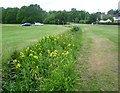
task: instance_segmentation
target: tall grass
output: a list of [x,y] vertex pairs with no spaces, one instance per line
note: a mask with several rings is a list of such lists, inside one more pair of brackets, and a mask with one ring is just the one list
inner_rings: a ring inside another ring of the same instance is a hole
[[24,49],[22,50],[24,51],[15,51],[11,56],[10,60],[8,61],[3,69],[4,70],[5,70],[3,74],[3,90],[16,91],[74,91],[75,87],[74,89],[75,82],[76,84],[77,73],[75,69],[76,57],[77,51],[81,46],[81,38],[82,34],[81,29],[73,30],[77,27],[73,27],[71,30],[71,31],[66,32],[63,34],[56,36],[50,36],[42,38],[43,39],[39,41],[34,45],[30,46]]

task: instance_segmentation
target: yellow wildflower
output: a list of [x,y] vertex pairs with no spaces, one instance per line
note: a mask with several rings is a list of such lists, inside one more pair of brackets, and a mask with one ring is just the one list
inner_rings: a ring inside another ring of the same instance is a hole
[[32,50],[29,51],[32,52]]
[[20,68],[21,64],[19,62],[16,66],[16,68]]
[[59,50],[55,50],[53,51],[57,53],[58,51]]
[[65,51],[61,54],[64,56],[68,55],[70,53],[67,51]]
[[68,44],[68,46],[71,46],[71,44]]
[[48,54],[50,54],[50,50],[47,50]]
[[38,66],[35,67],[38,69]]
[[29,49],[29,48],[28,46],[26,49],[26,53]]
[[34,55],[32,53],[28,55],[30,56],[30,57]]
[[20,57],[23,58],[24,57],[24,53],[22,52],[20,52]]
[[13,59],[13,63],[16,63],[17,62],[16,58],[14,61]]
[[53,54],[53,51],[50,55],[51,58]]
[[64,52],[61,54],[64,55]]
[[66,55],[70,54],[68,53],[70,52],[66,51]]
[[57,53],[55,53],[54,52],[53,57],[56,57],[57,55]]
[[38,56],[32,56],[36,59],[38,59]]
[[50,53],[50,57],[56,57],[58,52],[58,50],[54,50],[54,52]]

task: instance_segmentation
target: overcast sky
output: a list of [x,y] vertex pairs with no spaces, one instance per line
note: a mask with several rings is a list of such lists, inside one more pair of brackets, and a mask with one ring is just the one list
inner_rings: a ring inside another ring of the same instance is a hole
[[99,11],[102,12],[106,12],[111,9],[117,9],[118,7],[118,1],[120,1],[120,0],[0,0],[0,7],[5,7],[3,8],[12,7],[17,7],[21,8],[20,7],[25,5],[27,6],[31,4],[36,4],[40,5],[40,6],[42,9],[47,11],[52,10],[64,10],[64,9],[69,11],[72,8],[76,8],[78,10],[83,10],[87,11],[91,13]]

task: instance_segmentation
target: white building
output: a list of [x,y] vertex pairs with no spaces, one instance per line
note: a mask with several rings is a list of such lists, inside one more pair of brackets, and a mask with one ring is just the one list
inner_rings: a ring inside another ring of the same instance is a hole
[[120,17],[113,17],[113,19],[115,23],[120,22]]
[[103,23],[109,23],[113,22],[109,19],[105,20],[101,20],[98,22]]

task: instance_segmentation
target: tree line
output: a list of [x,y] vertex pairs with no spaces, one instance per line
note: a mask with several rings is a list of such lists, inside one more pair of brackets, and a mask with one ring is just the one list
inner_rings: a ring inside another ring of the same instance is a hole
[[[23,6],[20,8],[6,8],[6,9],[2,7],[1,9],[2,11],[2,23],[5,24],[19,24],[27,22],[31,23],[38,22],[44,23],[47,24],[66,24],[68,22],[81,23],[85,23],[89,24],[95,22],[100,19],[101,12],[98,12],[90,14],[90,13],[86,11],[82,11],[81,9],[81,11],[77,10],[74,8],[73,8],[69,11],[64,10],[62,11],[51,11],[47,12],[42,9],[39,5],[35,4],[32,4],[28,6]],[[111,10],[107,12],[109,13],[107,14],[115,14],[119,12],[117,10],[113,11],[115,10]]]

